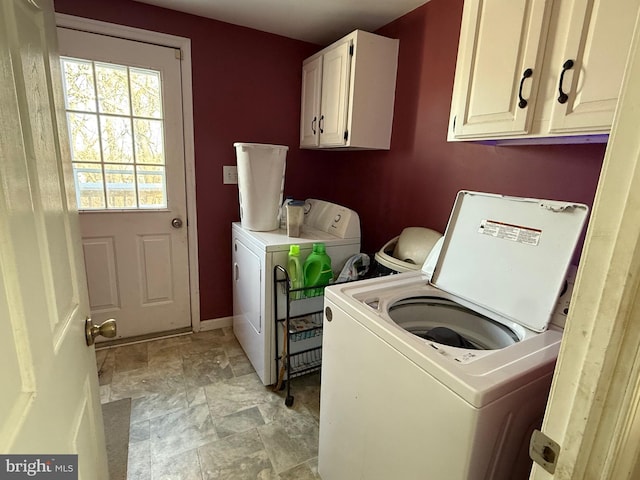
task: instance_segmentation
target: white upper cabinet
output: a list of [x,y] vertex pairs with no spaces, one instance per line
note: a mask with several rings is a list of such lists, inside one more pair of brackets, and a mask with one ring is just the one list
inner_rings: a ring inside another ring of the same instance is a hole
[[454,133],[456,138],[472,138],[489,134],[509,135],[527,133],[533,121],[533,102],[540,81],[544,44],[550,0],[466,0],[464,8],[455,83],[455,117]]
[[499,0],[466,0],[464,6],[448,136],[449,140],[532,138],[603,134],[610,130],[640,0]]
[[302,93],[301,112],[300,135],[300,145],[317,145],[318,123],[320,112],[320,102],[322,67],[323,58],[320,56],[304,63],[302,71]]
[[[569,2],[559,2],[559,17],[567,22],[559,26],[562,31],[566,32],[551,53],[550,65],[556,69],[551,72],[557,80],[549,129],[550,133],[566,133],[590,131],[607,133],[610,129],[622,82],[623,75],[639,6],[638,0],[576,0]],[[567,68],[560,84],[564,64],[572,64],[571,68]],[[567,101],[560,102],[560,85]]]
[[328,147],[339,146],[345,146],[345,135],[347,121],[349,93],[349,72],[351,64],[351,57],[350,53],[352,42],[346,41],[328,50],[323,56],[320,111],[319,124],[319,139],[320,145]]
[[398,41],[366,32],[357,30],[319,52],[303,62],[300,137],[300,148],[385,149],[389,149],[393,116],[397,65]]

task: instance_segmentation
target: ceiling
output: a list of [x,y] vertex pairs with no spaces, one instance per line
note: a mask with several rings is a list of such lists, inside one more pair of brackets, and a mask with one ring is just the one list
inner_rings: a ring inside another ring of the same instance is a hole
[[222,21],[321,45],[327,45],[356,29],[373,31],[424,4],[429,0],[135,0],[145,3]]

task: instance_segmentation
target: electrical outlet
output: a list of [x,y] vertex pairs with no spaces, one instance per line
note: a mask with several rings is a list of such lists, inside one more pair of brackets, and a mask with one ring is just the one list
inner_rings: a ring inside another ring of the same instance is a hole
[[223,184],[238,184],[238,179],[237,166],[223,166]]

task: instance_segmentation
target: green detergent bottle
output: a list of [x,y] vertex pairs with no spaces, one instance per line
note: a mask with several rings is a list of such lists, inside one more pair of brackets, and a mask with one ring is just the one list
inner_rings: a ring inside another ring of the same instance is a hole
[[[324,286],[328,285],[333,278],[333,272],[331,266],[331,259],[326,253],[325,243],[313,243],[313,250],[304,263],[303,269],[304,279],[304,287]],[[305,291],[307,296],[316,296],[324,294],[324,288],[318,288],[316,289],[310,289]]]
[[[287,270],[292,289],[302,288],[304,286],[303,275],[303,271],[300,256],[300,246],[296,244],[291,244],[289,249]],[[302,291],[290,293],[290,299],[293,300],[302,298]]]

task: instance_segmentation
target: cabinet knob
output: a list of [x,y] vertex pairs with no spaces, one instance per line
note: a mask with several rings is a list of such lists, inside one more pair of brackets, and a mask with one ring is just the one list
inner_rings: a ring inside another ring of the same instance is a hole
[[520,82],[518,95],[519,99],[519,103],[518,104],[519,108],[524,109],[528,105],[528,101],[527,100],[523,98],[522,93],[524,82],[528,78],[532,77],[533,71],[531,68],[527,68],[523,73],[522,77]]
[[561,105],[568,101],[568,94],[563,91],[563,82],[566,71],[572,69],[574,65],[574,61],[570,59],[563,64],[558,86],[559,94],[558,101]]

